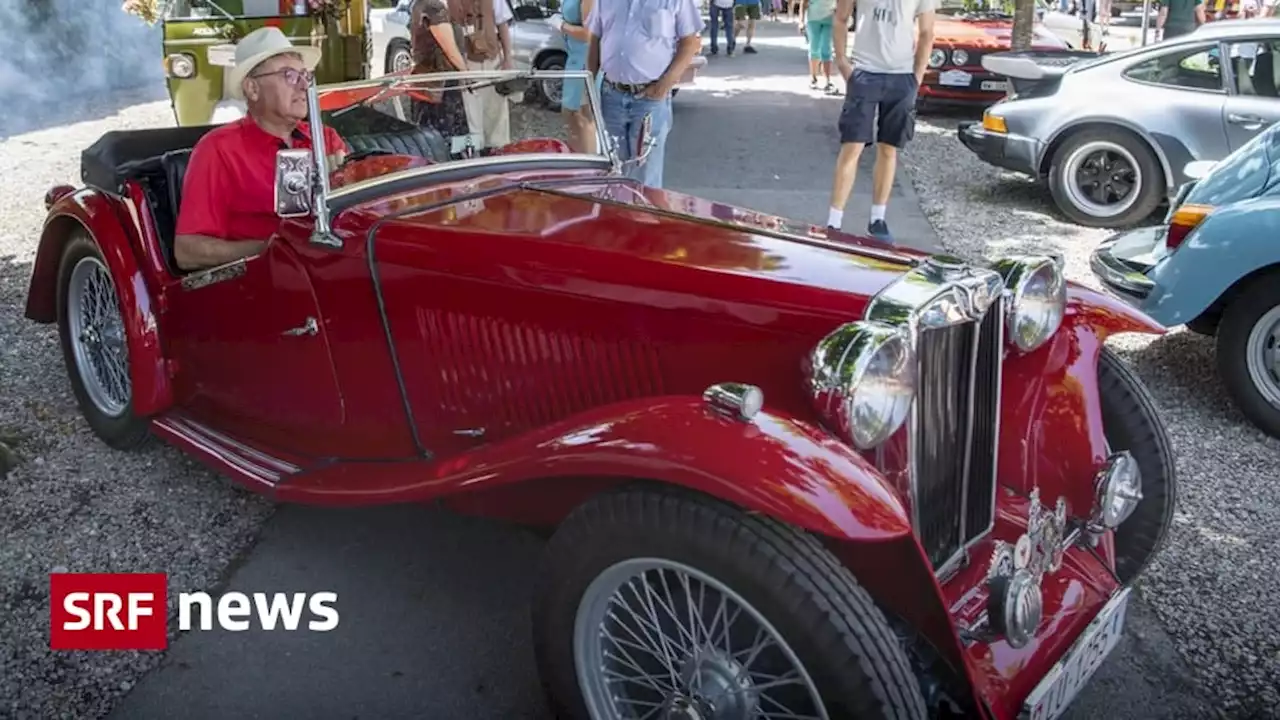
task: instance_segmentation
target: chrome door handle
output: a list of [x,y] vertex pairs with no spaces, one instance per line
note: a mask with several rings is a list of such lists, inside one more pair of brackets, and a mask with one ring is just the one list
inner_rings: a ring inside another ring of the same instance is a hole
[[1250,115],[1245,115],[1234,113],[1230,113],[1228,116],[1228,121],[1235,124],[1254,125],[1260,125],[1266,122],[1264,118]]
[[318,325],[315,317],[308,317],[303,326],[284,331],[281,335],[288,336],[316,335],[318,331]]

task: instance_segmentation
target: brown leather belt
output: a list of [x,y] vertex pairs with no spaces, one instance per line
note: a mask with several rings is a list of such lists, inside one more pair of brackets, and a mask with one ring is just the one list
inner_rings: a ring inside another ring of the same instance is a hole
[[638,95],[654,83],[652,82],[637,84],[631,84],[615,82],[605,76],[604,83],[622,92],[634,95]]

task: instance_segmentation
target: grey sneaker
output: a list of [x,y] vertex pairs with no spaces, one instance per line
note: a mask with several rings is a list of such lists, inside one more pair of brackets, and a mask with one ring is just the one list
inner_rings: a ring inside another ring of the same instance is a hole
[[885,220],[877,220],[868,224],[868,234],[884,242],[892,243],[893,239]]

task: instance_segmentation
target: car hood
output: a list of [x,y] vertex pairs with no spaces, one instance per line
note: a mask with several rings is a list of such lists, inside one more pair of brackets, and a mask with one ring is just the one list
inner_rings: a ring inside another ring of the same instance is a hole
[[[1011,48],[1012,23],[1004,20],[969,20],[953,18],[939,18],[935,24],[935,43],[957,47],[1007,50]],[[1058,49],[1066,47],[1066,43],[1038,23],[1033,30],[1033,49]]]
[[[698,269],[707,273],[704,284],[710,294],[739,283],[717,283],[713,276],[746,276],[763,282],[756,291],[847,318],[860,315],[867,299],[901,276],[923,254],[898,250],[869,239],[840,235],[841,239],[827,239],[825,230],[814,226],[680,193],[594,178],[578,184],[524,182],[475,199],[442,205],[439,190],[412,202],[432,209],[416,212],[411,210],[382,222],[390,233],[399,227],[462,233],[496,233],[561,246],[573,246],[597,258],[612,256],[612,260],[590,263],[595,268],[630,277]],[[483,188],[481,183],[468,185],[471,190]],[[380,215],[386,210],[367,208]]]

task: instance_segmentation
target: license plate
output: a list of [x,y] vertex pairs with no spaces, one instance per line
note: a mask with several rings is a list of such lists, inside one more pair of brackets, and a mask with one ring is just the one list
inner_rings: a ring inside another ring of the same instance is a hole
[[210,46],[207,52],[208,62],[213,65],[230,67],[235,65],[235,46],[230,44]]
[[988,91],[999,91],[1003,92],[1008,90],[1008,81],[983,81],[981,84],[981,90]]
[[1065,657],[1056,664],[1025,700],[1020,718],[1028,720],[1053,720],[1061,716],[1081,689],[1085,686],[1122,637],[1130,588],[1125,588],[1108,602],[1072,646]]
[[939,77],[939,82],[941,85],[957,87],[968,87],[972,81],[972,74],[961,70],[949,70],[941,73]]

